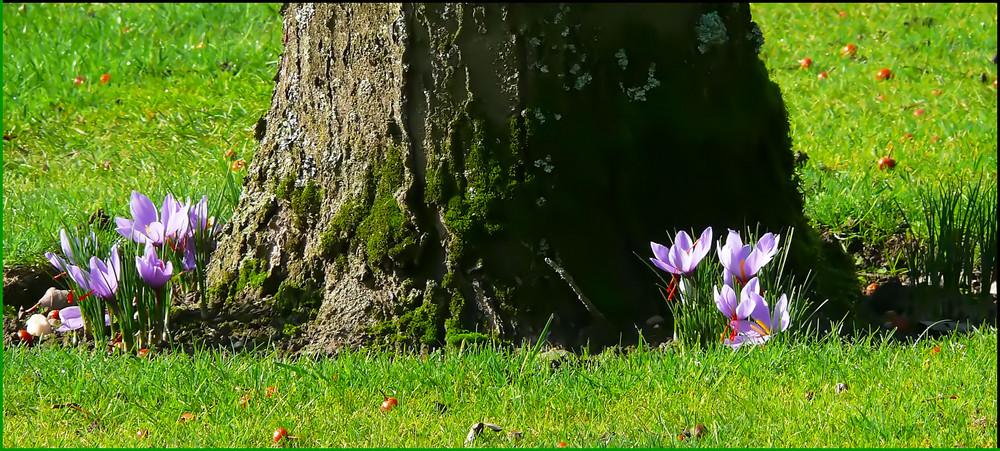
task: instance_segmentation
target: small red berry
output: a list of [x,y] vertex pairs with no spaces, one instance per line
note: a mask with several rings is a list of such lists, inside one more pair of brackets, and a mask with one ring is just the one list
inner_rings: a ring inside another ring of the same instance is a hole
[[398,400],[393,397],[387,397],[381,405],[380,409],[384,412],[391,410],[398,405]]
[[280,428],[276,428],[273,435],[273,439],[275,443],[279,442],[284,437],[288,436],[288,431],[284,428],[278,427]]
[[564,448],[568,447],[568,446],[567,442],[563,441],[564,442],[560,442],[557,446],[557,448]]
[[818,79],[820,80],[824,80],[828,78],[828,74],[825,72],[820,72],[822,73],[818,74]]
[[22,329],[17,332],[18,337],[21,341],[29,344],[33,343],[33,338],[31,334],[26,331],[27,330]]
[[807,68],[811,67],[813,63],[811,59],[807,57],[800,60],[799,59],[799,64],[801,68]]
[[941,351],[940,347],[936,346],[931,350],[933,354],[937,354],[941,352]]
[[49,319],[53,319],[57,320],[60,318],[59,314],[59,310],[50,310],[47,316]]
[[140,358],[145,358],[149,357],[151,351],[147,348],[142,348],[137,351],[137,356]]
[[913,115],[918,117],[924,115],[925,111],[924,109],[918,108],[913,111]]
[[847,44],[841,51],[841,55],[851,58],[855,58],[857,51],[857,47],[853,44]]
[[75,86],[79,86],[85,82],[86,81],[85,77],[81,76],[78,76],[73,79],[73,82]]
[[101,84],[105,84],[109,82],[111,77],[110,74],[106,73],[100,77],[100,82]]
[[881,68],[876,74],[877,81],[878,80],[887,80],[892,79],[894,75],[890,69],[886,68]]
[[881,170],[889,169],[893,169],[896,163],[892,158],[888,157],[883,157],[878,160],[877,165]]

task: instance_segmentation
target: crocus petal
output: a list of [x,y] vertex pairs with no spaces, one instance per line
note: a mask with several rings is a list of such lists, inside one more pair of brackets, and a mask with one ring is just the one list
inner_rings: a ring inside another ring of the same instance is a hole
[[189,228],[191,228],[189,214],[190,206],[184,206],[170,217],[169,222],[165,222],[165,228],[164,235],[167,237],[180,237],[188,235]]
[[111,250],[111,255],[109,263],[114,273],[114,276],[116,281],[121,279],[121,269],[119,251],[118,252],[119,247],[116,243]]
[[91,290],[91,285],[90,274],[86,271],[75,265],[67,265],[66,271],[73,280],[82,290],[89,291]]
[[65,229],[60,229],[60,237],[61,247],[63,254],[70,263],[75,263],[73,250],[68,235]]
[[667,247],[655,242],[650,242],[650,245],[656,259],[663,261],[667,261],[668,259],[670,249]]
[[689,266],[690,262],[687,253],[685,249],[676,244],[670,249],[668,263],[682,273],[685,273],[689,271]]
[[756,321],[760,321],[766,325],[770,328],[772,324],[771,321],[771,311],[767,302],[763,297],[760,297],[754,309],[751,314],[752,318]]
[[184,255],[182,260],[182,264],[185,270],[191,270],[195,269],[197,264],[195,250],[195,243],[193,239],[187,238],[184,244],[185,244],[184,248],[185,250]]
[[788,302],[786,294],[782,294],[775,306],[774,313],[772,320],[772,328],[777,330],[784,331],[789,327],[790,321],[790,316],[787,307]]
[[203,230],[208,230],[208,217],[207,196],[204,194],[202,198],[191,211],[192,217],[196,219],[192,220],[194,227],[197,227]]
[[46,252],[44,255],[49,262],[58,270],[61,272],[66,272],[66,264],[61,257],[51,252]]
[[743,245],[740,235],[735,231],[731,229],[728,229],[728,233],[726,241],[726,247],[734,249],[741,248]]
[[712,241],[712,229],[710,225],[704,230],[699,239],[695,244],[692,252],[695,261],[700,261],[705,257],[710,250]]
[[159,220],[155,206],[145,195],[133,190],[131,198],[130,211],[136,224],[137,228],[143,229],[148,225]]
[[77,306],[70,306],[59,310],[59,318],[62,325],[55,331],[60,332],[65,332],[82,328],[84,326],[84,322],[80,308]]
[[762,298],[758,294],[751,292],[741,293],[741,300],[736,309],[736,315],[739,320],[746,320],[756,308],[759,302],[762,302]]
[[134,221],[125,218],[117,217],[115,219],[117,225],[116,232],[117,232],[126,238],[138,243],[142,244],[147,241],[146,237],[140,231],[136,229],[136,225]]
[[684,250],[689,250],[692,246],[692,242],[690,236],[684,231],[682,230],[677,233],[672,247],[679,247]]
[[756,250],[766,256],[769,261],[777,253],[780,240],[780,236],[774,234],[769,232],[761,237],[756,246]]
[[756,277],[751,279],[747,283],[742,289],[740,294],[741,300],[736,309],[736,314],[739,319],[744,320],[750,316],[756,309],[758,304],[763,302],[763,300],[759,294],[759,282]]
[[656,258],[650,258],[651,261],[661,270],[674,274],[681,274],[680,270],[670,263],[670,255],[671,249],[668,248],[658,243],[650,242],[651,248]]
[[668,263],[654,258],[650,258],[653,264],[662,270],[674,274],[681,274],[680,270],[672,266]]
[[729,286],[723,284],[721,291],[717,286],[713,287],[713,294],[719,311],[728,318],[732,319],[737,313],[737,301],[735,291]]
[[164,223],[168,222],[170,217],[181,208],[181,204],[175,200],[171,193],[165,195],[163,203],[161,204],[160,215],[160,221]]
[[156,245],[160,245],[164,242],[165,236],[165,229],[162,223],[158,222],[154,222],[147,225],[144,230],[143,233],[149,241]]

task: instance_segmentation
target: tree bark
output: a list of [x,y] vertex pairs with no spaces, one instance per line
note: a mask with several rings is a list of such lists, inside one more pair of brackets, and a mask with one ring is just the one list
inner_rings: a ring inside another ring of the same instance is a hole
[[666,230],[714,227],[717,232],[757,225],[772,231],[797,228],[791,266],[799,273],[816,270],[818,295],[836,298],[854,287],[853,269],[823,248],[803,217],[784,103],[757,55],[764,40],[746,4],[484,4],[289,4],[284,9],[285,50],[281,58],[270,110],[258,125],[260,145],[250,166],[237,212],[213,256],[209,271],[210,305],[232,330],[273,334],[322,353],[367,343],[409,342],[435,345],[480,334],[509,339],[535,339],[551,314],[555,314],[550,340],[568,346],[618,343],[654,315],[670,317],[647,262],[650,241],[669,242]]

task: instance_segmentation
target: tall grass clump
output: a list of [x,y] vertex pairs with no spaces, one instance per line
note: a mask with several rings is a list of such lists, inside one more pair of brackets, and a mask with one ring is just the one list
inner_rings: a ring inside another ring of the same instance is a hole
[[[996,181],[981,176],[977,181],[964,183],[950,182],[931,188],[920,189],[922,213],[919,229],[907,247],[908,275],[912,284],[929,288],[943,290],[944,293],[981,294],[995,276],[997,256],[997,188]],[[949,317],[958,313],[953,297],[944,297],[937,312]]]

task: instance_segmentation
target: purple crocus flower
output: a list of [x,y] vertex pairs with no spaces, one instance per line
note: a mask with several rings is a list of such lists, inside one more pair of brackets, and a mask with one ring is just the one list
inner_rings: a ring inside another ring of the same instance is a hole
[[778,249],[780,237],[768,232],[762,236],[755,247],[748,245],[743,245],[739,234],[730,229],[725,245],[718,246],[717,253],[724,268],[723,277],[726,285],[733,286],[734,279],[742,285],[747,284],[749,280],[755,276],[760,269],[772,260]]
[[118,226],[116,230],[123,236],[141,244],[150,242],[158,246],[163,244],[169,238],[176,237],[187,230],[189,217],[189,206],[183,206],[174,200],[173,196],[169,194],[165,197],[159,215],[154,205],[147,197],[133,190],[130,205],[130,209],[133,219],[117,217],[115,219]]
[[784,331],[789,327],[790,317],[787,306],[788,303],[786,294],[782,294],[775,306],[773,313],[769,310],[767,302],[762,298],[758,301],[751,315],[753,320],[750,324],[750,328],[764,341],[768,340],[772,335],[775,330]]
[[90,262],[91,270],[89,275],[90,281],[90,288],[96,296],[106,300],[114,300],[118,287],[118,283],[121,277],[121,267],[117,244],[111,249],[111,255],[107,262],[104,261],[95,256],[91,258]]
[[173,275],[173,267],[172,262],[164,262],[158,258],[154,244],[147,242],[145,252],[143,257],[136,257],[136,267],[139,274],[145,283],[154,289],[159,289],[168,282]]
[[741,331],[745,331],[747,327],[746,323],[748,318],[755,309],[758,302],[762,300],[759,294],[759,283],[757,278],[752,278],[741,291],[739,295],[740,299],[737,305],[737,295],[734,289],[728,285],[722,285],[721,291],[717,286],[713,288],[713,293],[718,310],[730,320],[728,325],[731,330],[729,338],[732,341]]
[[658,268],[676,275],[683,275],[689,278],[700,262],[710,250],[712,237],[712,227],[707,227],[703,232],[698,240],[692,242],[688,234],[682,230],[677,234],[672,247],[669,248],[658,243],[650,242],[655,258],[649,258]]

